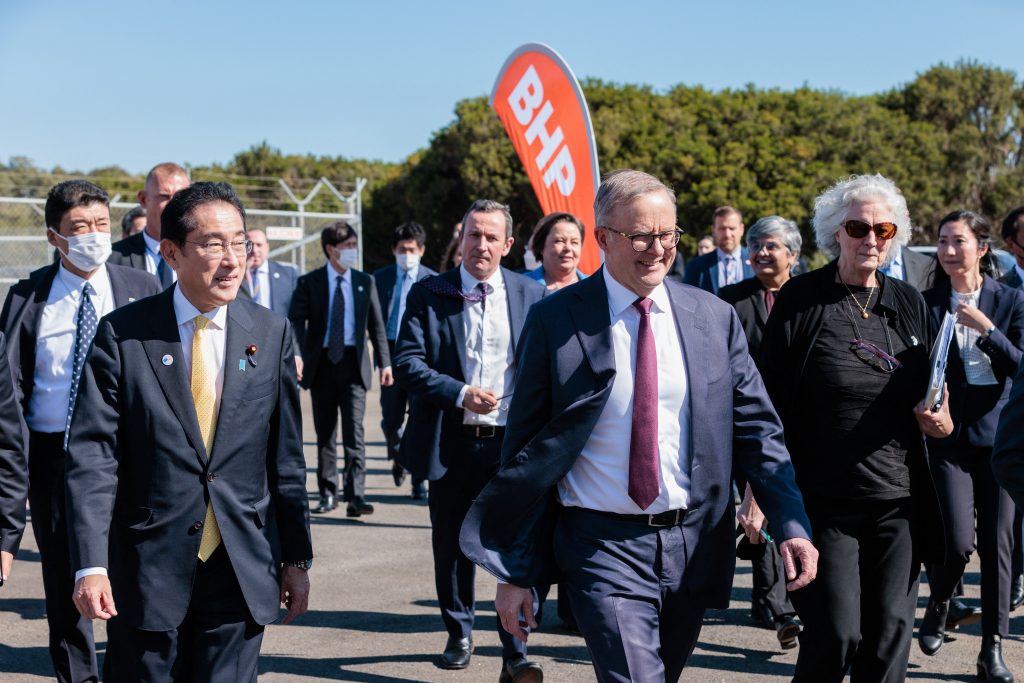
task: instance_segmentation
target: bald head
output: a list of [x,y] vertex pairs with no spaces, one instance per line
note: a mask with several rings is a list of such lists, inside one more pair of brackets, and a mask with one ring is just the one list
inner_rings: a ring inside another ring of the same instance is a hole
[[145,232],[152,238],[157,240],[161,239],[160,222],[160,216],[164,208],[176,192],[191,185],[186,169],[172,162],[164,162],[152,168],[147,176],[144,189],[136,194],[140,205],[145,210],[146,218]]

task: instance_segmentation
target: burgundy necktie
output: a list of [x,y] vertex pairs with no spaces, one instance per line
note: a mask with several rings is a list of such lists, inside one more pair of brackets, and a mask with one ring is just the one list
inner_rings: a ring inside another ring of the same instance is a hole
[[641,314],[638,331],[631,428],[628,495],[641,509],[645,510],[658,498],[660,464],[658,442],[658,388],[657,361],[655,343],[650,323],[650,309],[653,301],[648,298],[639,298],[633,304]]

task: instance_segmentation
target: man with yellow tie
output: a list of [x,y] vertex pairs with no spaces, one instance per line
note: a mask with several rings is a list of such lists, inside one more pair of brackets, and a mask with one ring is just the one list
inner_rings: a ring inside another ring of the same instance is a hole
[[72,563],[76,571],[75,604],[85,617],[109,620],[105,681],[255,681],[263,627],[277,618],[280,602],[288,607],[285,623],[306,611],[309,587],[307,572],[312,560],[292,334],[287,320],[250,301],[235,300],[250,244],[245,235],[245,211],[229,184],[198,183],[176,194],[162,213],[161,255],[177,274],[177,284],[160,294],[124,307],[101,319],[82,377],[70,429],[66,480]]

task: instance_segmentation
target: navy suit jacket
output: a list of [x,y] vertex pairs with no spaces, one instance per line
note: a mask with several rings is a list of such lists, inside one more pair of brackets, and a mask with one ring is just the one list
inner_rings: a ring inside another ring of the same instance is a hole
[[29,477],[26,432],[18,402],[4,334],[0,331],[0,550],[16,554],[24,531],[26,519],[26,501],[28,493]]
[[[397,279],[397,264],[392,264],[376,270],[372,275],[377,288],[378,298],[380,302],[382,315],[386,328],[391,312],[391,307],[393,303],[394,290]],[[437,275],[437,272],[425,266],[420,264],[417,277],[417,283],[431,276]]]
[[[299,274],[293,266],[273,261],[268,261],[268,271],[270,286],[270,310],[282,316],[288,316],[291,301]],[[248,282],[244,281],[238,291],[238,297],[252,301],[252,296]]]
[[[102,318],[83,372],[70,431],[66,473],[67,505],[72,571],[94,566],[107,567],[122,625],[145,630],[170,630],[182,624],[190,601],[208,500],[212,504],[223,542],[250,613],[258,624],[268,624],[279,616],[279,563],[312,558],[300,409],[289,321],[247,300],[228,303],[223,388],[212,450],[207,453],[199,428],[182,352],[171,289],[117,310]],[[256,344],[255,365],[246,361],[246,347]]]
[[[28,278],[21,280],[10,288],[0,318],[0,329],[7,337],[9,355],[18,397],[23,411],[27,409],[34,385],[36,343],[40,324],[48,296],[59,268],[57,262],[33,271]],[[146,272],[124,266],[107,263],[106,267],[111,286],[115,309],[158,293],[163,289],[156,277]]]
[[[712,293],[718,294],[720,288],[726,286],[718,282],[718,249],[695,258],[686,263],[683,280],[685,284],[691,285]],[[749,256],[746,247],[741,247],[741,255],[743,279],[753,278],[754,274],[749,262]]]
[[[440,479],[447,472],[449,452],[441,444],[451,440],[443,438],[447,433],[454,435],[463,423],[463,409],[456,401],[465,383],[466,347],[463,300],[435,294],[419,282],[409,290],[405,313],[396,346],[394,372],[396,381],[409,393],[409,417],[402,436],[399,459],[415,479]],[[509,320],[513,346],[517,348],[528,309],[545,295],[545,287],[528,277],[501,268],[506,288]],[[457,289],[461,289],[461,270],[457,268],[438,275]]]
[[[967,380],[956,337],[950,345],[946,378],[949,392],[949,406],[955,432],[943,439],[928,438],[929,449],[962,446],[991,447],[994,443],[999,417],[1010,395],[1011,383],[1024,353],[1024,294],[984,275],[979,301],[979,308],[997,328],[988,339],[979,339],[978,346],[990,359],[998,384],[971,387],[971,394],[967,395]],[[939,285],[922,293],[931,313],[933,326],[938,329],[946,312],[950,310],[951,286],[949,279],[944,278]]]
[[[531,309],[518,350],[516,389],[509,412],[500,470],[476,500],[462,525],[461,546],[467,557],[505,581],[524,587],[541,585],[557,576],[552,555],[552,534],[558,516],[557,484],[574,465],[607,401],[615,374],[607,291],[602,274],[598,273],[550,296]],[[687,367],[690,396],[690,501],[683,525],[687,554],[686,579],[690,595],[708,607],[727,605],[735,566],[735,522],[733,516],[731,475],[734,464],[747,479],[781,540],[796,537],[810,538],[811,531],[783,438],[782,427],[749,354],[741,325],[732,307],[699,289],[665,280]],[[624,452],[630,436],[623,434]]]

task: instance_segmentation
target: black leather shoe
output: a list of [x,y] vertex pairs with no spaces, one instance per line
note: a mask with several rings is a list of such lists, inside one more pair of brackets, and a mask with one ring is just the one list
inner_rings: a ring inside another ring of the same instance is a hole
[[411,494],[412,500],[422,500],[426,498],[426,489],[423,482],[417,482],[412,486]]
[[1010,607],[1012,611],[1024,604],[1024,575],[1017,575],[1014,579],[1011,585],[1010,600]]
[[318,506],[312,512],[320,514],[329,512],[337,508],[337,503],[334,496],[330,494],[327,494],[320,497]]
[[937,602],[929,599],[921,626],[918,631],[918,641],[920,649],[927,655],[933,656],[940,650],[945,640],[946,619],[949,611],[949,601]]
[[981,619],[981,609],[976,607],[970,607],[957,598],[953,598],[950,602],[945,624],[947,630],[955,630],[961,625],[968,625],[978,623]]
[[396,487],[400,487],[404,482],[406,475],[404,467],[397,462],[394,462],[392,466],[392,475]]
[[366,503],[363,499],[356,499],[348,503],[346,510],[346,516],[356,518],[366,515],[371,515],[374,511],[374,507],[370,504]]
[[498,679],[499,683],[542,683],[543,679],[543,670],[540,664],[529,660],[523,657],[507,660],[503,664],[502,671]]
[[751,611],[751,619],[758,627],[775,630],[775,619],[769,607],[763,603],[752,604]]
[[1005,664],[1001,651],[1001,638],[997,635],[983,635],[982,648],[977,661],[977,676],[991,683],[1013,683],[1014,677]]
[[444,651],[441,655],[438,661],[438,665],[444,669],[454,669],[452,670],[465,669],[469,665],[473,648],[472,638],[469,637],[460,639],[456,639],[449,637]]
[[776,620],[775,627],[778,640],[783,650],[794,649],[797,645],[797,639],[802,629],[798,620],[792,615],[788,615]]

